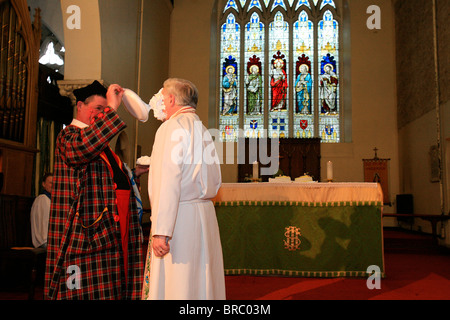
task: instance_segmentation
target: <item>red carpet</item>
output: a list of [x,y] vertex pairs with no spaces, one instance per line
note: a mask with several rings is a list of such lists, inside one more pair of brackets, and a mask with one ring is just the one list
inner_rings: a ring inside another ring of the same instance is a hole
[[416,300],[450,300],[450,255],[432,255],[426,256],[422,254],[385,254],[385,263],[387,276],[381,280],[381,289],[367,289],[366,278],[290,278],[270,277],[226,276],[227,299],[232,300],[335,300],[368,300],[372,299],[385,300]]
[[[389,230],[384,232],[385,246],[385,267],[386,277],[382,279],[380,289],[367,289],[366,278],[305,278],[238,276],[226,276],[227,300],[233,300],[450,300],[450,257],[449,250],[438,249],[432,242],[430,236],[413,234],[402,231],[393,231]],[[26,291],[22,292],[0,292],[0,300],[27,300]],[[42,299],[42,288],[37,288],[35,298],[38,300]]]
[[387,230],[384,235],[385,241],[385,267],[386,277],[381,280],[381,289],[368,289],[366,278],[294,278],[243,276],[226,276],[227,299],[234,300],[368,300],[450,300],[450,255],[447,250],[439,250],[432,242],[430,236]]

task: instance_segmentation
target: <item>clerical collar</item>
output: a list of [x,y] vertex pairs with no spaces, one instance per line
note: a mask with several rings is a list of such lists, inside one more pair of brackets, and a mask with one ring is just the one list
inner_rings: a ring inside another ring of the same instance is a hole
[[76,119],[73,119],[71,123],[71,125],[73,125],[81,129],[88,127],[88,125],[83,122],[80,121]]

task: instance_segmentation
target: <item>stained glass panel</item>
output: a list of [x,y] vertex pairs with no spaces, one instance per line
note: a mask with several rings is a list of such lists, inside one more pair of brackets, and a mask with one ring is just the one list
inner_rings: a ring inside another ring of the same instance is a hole
[[240,45],[241,41],[240,36],[240,27],[233,14],[229,14],[226,23],[223,24],[221,30],[221,59],[220,104],[219,129],[223,141],[237,141],[239,125],[239,85]]
[[325,5],[330,5],[335,8],[335,5],[333,0],[323,0],[320,7],[320,11]]
[[289,61],[289,25],[284,19],[282,12],[277,12],[274,17],[274,21],[269,24],[269,57],[270,61],[269,72],[269,79],[270,83],[269,88],[269,120],[268,127],[269,137],[278,137],[283,138],[289,136],[289,109],[288,98],[289,90],[288,79],[289,73],[288,69]]
[[274,11],[275,8],[279,6],[284,9],[286,10],[286,7],[283,0],[274,0],[271,10],[272,11]]
[[260,3],[259,0],[251,0],[249,7],[248,5],[248,10],[246,11],[250,11],[250,10],[255,7],[262,11],[262,8]]
[[318,80],[320,113],[319,114],[319,132],[323,142],[339,142],[340,137],[339,122],[339,92],[340,88],[339,67],[339,53],[338,30],[338,23],[328,9],[323,16],[323,20],[319,21],[318,28],[318,43],[320,63],[319,68],[319,76]]
[[297,10],[299,7],[304,5],[305,6],[308,8],[311,8],[309,2],[309,0],[299,0],[298,2],[295,10]]
[[264,137],[264,106],[263,102],[264,94],[264,43],[265,31],[264,24],[260,21],[260,17],[256,12],[251,15],[250,22],[245,25],[245,64],[246,70],[245,78],[244,101],[245,106],[244,117],[244,131],[245,137],[249,137],[253,138]]
[[[300,138],[321,137],[323,142],[339,142],[341,138],[340,133],[340,90],[339,25],[337,19],[329,8],[336,8],[334,0],[227,0],[223,12],[233,9],[221,27],[220,68],[219,125],[222,141],[237,141],[239,129],[243,129],[244,136],[252,138],[264,137],[266,130],[268,137],[293,137]],[[235,14],[242,9],[246,10],[239,15],[246,23],[237,23]],[[263,17],[273,16],[273,21],[264,22]]]
[[232,8],[236,10],[237,12],[238,10],[237,5],[235,0],[228,0],[226,6],[225,4],[224,12],[230,8]]
[[300,12],[298,20],[294,23],[293,30],[294,62],[293,66],[294,84],[294,122],[293,127],[294,133],[294,137],[301,138],[310,138],[314,136],[314,114],[315,110],[314,105],[314,93],[313,89],[314,77],[314,31],[313,24],[306,11]]

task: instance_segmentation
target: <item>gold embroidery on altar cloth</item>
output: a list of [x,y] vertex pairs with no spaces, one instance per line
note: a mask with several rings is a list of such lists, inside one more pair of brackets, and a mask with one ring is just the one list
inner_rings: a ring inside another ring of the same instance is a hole
[[295,251],[300,249],[300,247],[301,241],[299,237],[301,236],[300,228],[294,226],[290,226],[285,228],[285,232],[284,234],[286,238],[286,240],[284,240],[284,248],[290,251]]

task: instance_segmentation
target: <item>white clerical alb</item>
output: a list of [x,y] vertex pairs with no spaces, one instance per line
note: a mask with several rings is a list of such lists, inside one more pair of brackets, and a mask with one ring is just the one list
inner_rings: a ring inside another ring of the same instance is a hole
[[218,225],[214,206],[210,199],[215,197],[221,185],[220,165],[211,136],[191,108],[184,108],[180,113],[173,116],[159,127],[155,137],[149,174],[149,183],[148,187],[151,205],[151,235],[169,236],[170,252],[162,258],[152,255],[150,243],[146,268],[143,295],[143,299],[225,299],[225,285],[222,250]]
[[48,229],[50,206],[50,198],[44,194],[40,194],[34,201],[31,210],[30,217],[32,236],[32,242],[35,248],[42,246],[47,244],[48,233]]

